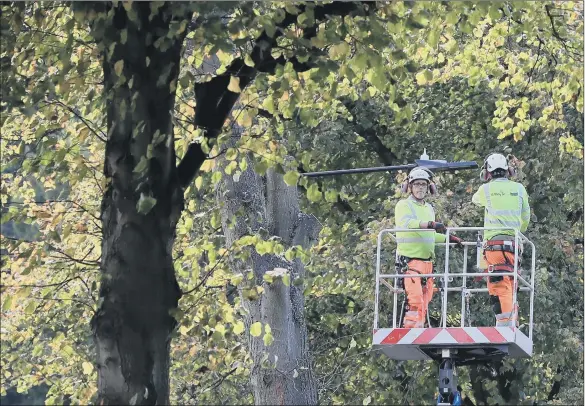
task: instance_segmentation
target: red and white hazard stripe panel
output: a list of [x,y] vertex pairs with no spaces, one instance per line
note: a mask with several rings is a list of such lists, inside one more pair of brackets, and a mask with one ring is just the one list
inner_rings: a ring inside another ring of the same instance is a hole
[[417,328],[407,329],[403,328],[387,329],[379,329],[374,331],[373,345],[398,345],[403,344],[412,345],[441,344],[503,344],[515,341],[515,337],[516,329],[512,327],[465,327],[461,328]]

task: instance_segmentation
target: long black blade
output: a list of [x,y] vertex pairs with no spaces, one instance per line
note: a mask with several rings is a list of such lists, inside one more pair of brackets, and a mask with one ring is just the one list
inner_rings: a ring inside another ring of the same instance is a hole
[[434,171],[447,171],[458,170],[473,169],[478,168],[478,164],[474,161],[448,162],[443,161],[423,160],[415,160],[417,165],[426,167]]
[[346,169],[317,172],[313,172],[301,173],[300,175],[307,177],[319,177],[340,175],[379,172],[392,172],[402,170],[406,170],[414,168],[418,166],[424,166],[434,171],[451,171],[478,168],[478,164],[474,161],[458,162],[432,161],[433,160],[415,160],[416,164],[411,164],[379,167]]

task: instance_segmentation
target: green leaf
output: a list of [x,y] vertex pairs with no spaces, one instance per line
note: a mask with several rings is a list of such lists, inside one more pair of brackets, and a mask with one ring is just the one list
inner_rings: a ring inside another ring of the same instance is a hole
[[255,246],[256,251],[261,255],[267,254],[272,252],[272,243],[268,241],[259,241]]
[[377,89],[381,91],[384,91],[388,82],[383,72],[381,71],[376,71],[372,76],[371,80],[370,81],[375,87]]
[[327,190],[325,193],[325,200],[328,202],[333,203],[337,202],[338,198],[338,192],[334,190]]
[[190,217],[186,217],[185,220],[184,228],[186,232],[188,232],[192,229],[193,225],[193,219]]
[[317,185],[318,184],[313,183],[307,190],[307,197],[309,201],[313,202],[317,202],[321,200],[322,198],[322,193],[319,189]]
[[32,287],[28,286],[28,287],[23,288],[18,291],[15,296],[18,299],[25,299],[29,297],[32,291]]
[[306,26],[305,24],[309,19],[309,15],[308,17],[307,13],[302,13],[297,16],[297,22],[300,27],[304,27]]
[[[263,280],[269,284],[272,284],[273,282],[273,275],[267,273],[263,275]],[[262,253],[261,255],[263,255]]]
[[272,38],[273,38],[276,32],[276,28],[275,23],[271,18],[269,18],[265,20],[263,26],[267,35]]
[[233,275],[230,280],[232,285],[237,286],[241,283],[244,277],[242,273],[238,273],[238,274]]
[[282,275],[282,281],[285,286],[290,286],[290,274],[288,273]]
[[6,312],[6,311],[10,310],[12,301],[12,296],[7,294],[6,296],[7,296],[2,306],[2,311]]
[[367,69],[369,59],[367,54],[362,52],[360,53],[359,53],[353,58],[352,62],[352,68],[356,68],[362,71],[366,69]]
[[35,302],[33,301],[32,301],[26,306],[25,311],[25,313],[28,314],[32,314],[35,310],[37,306]]
[[264,161],[259,161],[261,162],[257,162],[254,167],[254,171],[258,174],[262,176],[265,175],[266,171],[268,167],[268,163]]
[[161,131],[157,129],[153,135],[153,137],[152,144],[155,146],[159,144],[165,140],[166,138],[166,134],[162,133],[161,132]]
[[252,324],[250,328],[250,334],[254,337],[258,337],[261,335],[262,331],[262,325],[260,322],[256,322]]
[[420,71],[420,72],[416,74],[416,83],[422,86],[423,84],[424,86],[427,82],[427,76],[426,74],[427,70],[423,70],[425,71]]
[[300,176],[298,172],[296,171],[288,171],[284,176],[283,178],[285,182],[288,186],[295,186]]
[[137,211],[142,214],[147,214],[155,205],[157,200],[153,197],[147,196],[142,193],[141,193],[140,197],[136,205]]
[[128,35],[128,31],[125,27],[125,29],[121,30],[120,35],[120,43],[122,44],[126,44]]
[[269,96],[265,98],[261,106],[271,114],[274,114],[275,108],[274,104],[274,100],[272,96]]
[[264,345],[266,346],[270,346],[274,341],[273,335],[270,333],[266,333],[263,338]]
[[240,112],[237,119],[237,123],[243,127],[248,127],[252,126],[252,117],[250,114],[248,109],[244,109],[244,110]]
[[294,15],[298,15],[300,11],[300,9],[293,4],[295,3],[291,3],[287,2],[286,4],[285,2],[285,8],[286,12],[291,14]]
[[236,158],[238,153],[236,149],[234,148],[228,148],[226,152],[225,157],[226,159],[231,161],[235,159]]
[[147,169],[148,163],[148,159],[144,156],[142,156],[139,162],[133,170],[134,173],[142,173]]
[[329,54],[330,58],[335,60],[337,59],[341,59],[345,57],[349,54],[350,50],[350,47],[348,43],[344,41],[340,42],[340,43],[333,46],[329,49]]
[[118,77],[121,76],[124,66],[124,60],[118,60],[114,65],[114,70],[116,74]]
[[211,217],[210,223],[213,228],[217,228],[221,225],[221,221],[220,216],[218,212],[214,212]]
[[211,177],[212,183],[214,185],[218,184],[219,182],[222,178],[222,172],[216,171],[218,172],[214,172]]
[[291,261],[295,259],[296,253],[293,247],[285,252],[285,258],[289,261]]
[[233,329],[234,334],[239,335],[244,331],[244,323],[241,321],[239,321],[234,324]]

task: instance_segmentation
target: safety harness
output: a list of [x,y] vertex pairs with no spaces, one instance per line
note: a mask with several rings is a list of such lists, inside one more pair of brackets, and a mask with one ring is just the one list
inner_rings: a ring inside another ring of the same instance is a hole
[[[419,258],[408,257],[399,255],[396,259],[395,266],[398,274],[403,274],[409,271],[414,272],[420,275],[420,272],[414,269],[408,267],[408,264],[411,260],[430,261],[430,258],[425,259]],[[404,278],[400,278],[398,284],[399,288],[404,288]],[[427,278],[421,278],[421,285],[426,287]]]
[[484,245],[484,250],[493,251],[504,251],[514,253],[515,251],[515,245],[514,241],[506,240],[487,240]]
[[[515,253],[515,242],[508,240],[489,240],[484,243],[483,247],[484,251],[496,251]],[[514,272],[514,264],[509,261],[507,257],[503,255],[505,262],[504,264],[499,264],[489,265],[487,269],[487,273],[498,272]],[[499,275],[501,276],[489,277],[490,282],[494,283],[503,280],[503,276]],[[520,249],[518,253],[520,254]]]

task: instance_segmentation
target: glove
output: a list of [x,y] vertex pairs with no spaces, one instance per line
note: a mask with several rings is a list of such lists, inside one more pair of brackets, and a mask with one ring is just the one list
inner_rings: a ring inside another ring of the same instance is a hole
[[449,242],[451,243],[455,243],[458,248],[463,248],[462,239],[454,235],[449,235]]
[[445,225],[442,223],[441,222],[429,221],[427,224],[427,228],[431,229],[435,229],[438,232],[445,232],[446,230]]

